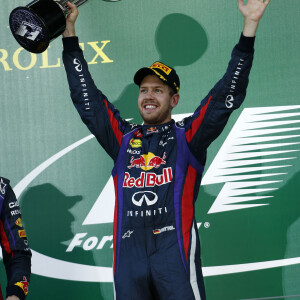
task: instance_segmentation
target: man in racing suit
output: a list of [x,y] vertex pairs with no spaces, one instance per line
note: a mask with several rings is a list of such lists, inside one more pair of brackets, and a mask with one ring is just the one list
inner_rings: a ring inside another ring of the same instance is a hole
[[[28,242],[25,231],[22,224],[20,208],[15,195],[7,179],[0,177],[0,240],[2,249],[3,259],[6,271],[7,277],[6,299],[11,300],[24,300],[28,292],[28,287],[30,279],[31,269],[31,252],[28,245]],[[2,300],[2,294],[0,288],[0,300]]]
[[133,79],[139,86],[138,108],[144,121],[144,125],[131,124],[120,117],[119,113],[96,86],[92,79],[75,35],[75,23],[78,13],[75,5],[69,4],[71,11],[67,19],[67,27],[63,35],[64,52],[63,57],[73,102],[83,121],[115,163],[112,173],[115,189],[115,207],[113,232],[114,238],[113,244],[115,296],[117,300],[149,300],[153,299],[168,300],[179,300],[205,299],[205,295],[200,256],[200,245],[194,211],[194,204],[196,200],[206,159],[207,148],[222,131],[232,111],[240,106],[245,97],[253,55],[254,36],[260,19],[269,1],[257,0],[249,0],[245,6],[242,0],[238,0],[240,10],[244,17],[244,29],[239,42],[234,48],[226,73],[202,101],[193,115],[184,119],[180,122],[176,122],[171,119],[171,110],[178,104],[180,82],[175,70],[158,61],[150,67],[140,69]]

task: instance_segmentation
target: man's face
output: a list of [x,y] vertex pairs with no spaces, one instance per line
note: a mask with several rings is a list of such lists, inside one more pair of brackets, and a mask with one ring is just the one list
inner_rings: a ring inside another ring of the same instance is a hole
[[179,94],[170,95],[170,89],[168,85],[167,85],[156,76],[154,75],[147,75],[142,81],[140,85],[139,91],[138,104],[139,111],[146,125],[157,125],[165,123],[171,121],[171,113],[172,109],[176,106],[179,100]]

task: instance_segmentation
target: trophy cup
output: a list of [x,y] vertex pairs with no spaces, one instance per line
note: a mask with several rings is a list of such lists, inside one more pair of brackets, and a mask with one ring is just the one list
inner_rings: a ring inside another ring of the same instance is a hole
[[[64,32],[66,25],[66,19],[68,12],[67,0],[35,0],[24,7],[17,7],[10,13],[9,22],[10,28],[14,37],[21,46],[28,51],[34,53],[42,53],[47,49],[51,41],[56,38]],[[68,1],[78,6],[79,7],[89,0],[70,0]]]

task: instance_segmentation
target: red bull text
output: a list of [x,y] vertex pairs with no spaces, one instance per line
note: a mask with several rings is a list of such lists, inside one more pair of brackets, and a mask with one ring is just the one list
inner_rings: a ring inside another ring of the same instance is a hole
[[169,168],[164,168],[162,174],[160,174],[141,172],[141,173],[140,177],[136,178],[130,176],[129,172],[125,172],[124,182],[123,183],[123,187],[129,188],[136,187],[140,188],[147,187],[162,186],[160,185],[166,184],[171,182],[173,178],[172,169],[171,167],[167,167]]

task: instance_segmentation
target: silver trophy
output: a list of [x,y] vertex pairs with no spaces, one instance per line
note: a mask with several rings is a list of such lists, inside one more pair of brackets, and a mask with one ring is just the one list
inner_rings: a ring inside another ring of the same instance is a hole
[[[51,41],[53,40],[63,33],[66,27],[66,19],[68,12],[67,0],[35,0],[24,7],[16,7],[11,13],[9,19],[10,28],[14,37],[21,46],[28,51],[34,53],[42,53],[47,49]],[[77,8],[89,0],[68,0],[72,3],[77,5]],[[110,2],[117,1],[119,0],[108,0]]]

